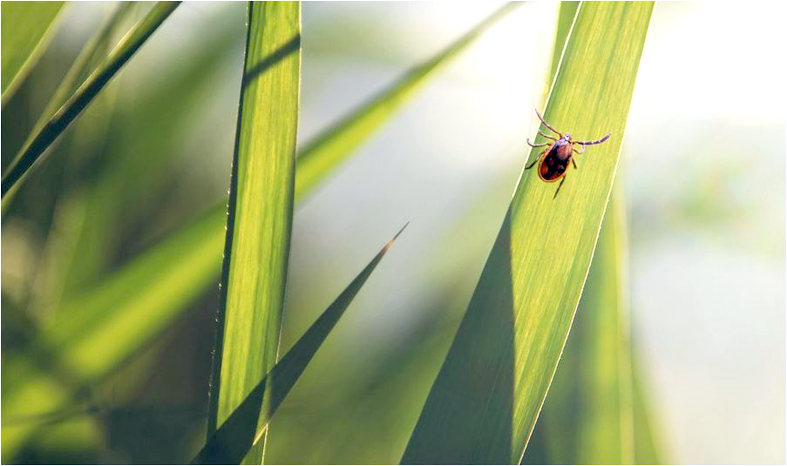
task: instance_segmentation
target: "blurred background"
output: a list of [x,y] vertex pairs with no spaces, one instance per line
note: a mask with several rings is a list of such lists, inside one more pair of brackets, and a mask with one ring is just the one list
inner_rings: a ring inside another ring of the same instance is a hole
[[[722,4],[667,2],[655,6],[629,119],[617,182],[625,184],[629,227],[629,275],[632,339],[662,459],[677,463],[783,463],[785,459],[785,200],[785,66],[774,52],[784,43],[783,14],[739,2]],[[559,4],[540,2],[523,5],[504,18],[436,76],[334,175],[301,203],[295,213],[281,351],[285,352],[396,230],[408,220],[411,225],[369,281],[274,418],[266,447],[266,463],[397,463],[496,236],[528,151],[524,142],[537,128],[533,109],[544,101]],[[3,394],[17,376],[4,363],[22,339],[20,320],[47,324],[52,307],[63,297],[92,286],[226,196],[236,121],[245,32],[245,4],[204,2],[182,4],[63,137],[43,165],[29,179],[2,220]],[[202,441],[217,289],[215,280],[169,328],[95,387],[90,407],[57,416],[2,421],[35,424],[36,432],[21,461],[187,462]],[[495,3],[303,3],[302,76],[299,145],[390,84],[414,64],[434,55],[497,8]],[[117,6],[112,3],[73,3],[64,8],[54,41],[2,114],[2,164],[8,165],[81,46]]]

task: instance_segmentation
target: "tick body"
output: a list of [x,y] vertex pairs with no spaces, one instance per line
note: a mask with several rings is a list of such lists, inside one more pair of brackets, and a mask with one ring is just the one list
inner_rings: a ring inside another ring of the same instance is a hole
[[[540,144],[532,144],[528,138],[527,143],[532,147],[547,147],[541,153],[538,158],[525,167],[526,171],[538,163],[538,175],[544,181],[549,183],[560,181],[554,197],[556,197],[566,178],[569,164],[573,165],[576,170],[578,168],[573,153],[583,154],[586,146],[600,144],[610,138],[611,134],[608,134],[602,138],[594,141],[574,141],[569,133],[561,133],[544,120],[536,109],[537,116],[548,129],[556,134],[558,138],[539,132],[539,134],[551,141]],[[581,150],[576,149],[575,145],[581,145]]]

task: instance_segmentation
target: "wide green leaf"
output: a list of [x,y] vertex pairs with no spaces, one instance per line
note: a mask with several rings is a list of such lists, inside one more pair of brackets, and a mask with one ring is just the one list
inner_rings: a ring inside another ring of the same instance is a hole
[[2,3],[1,11],[2,23],[2,103],[6,103],[26,74],[39,58],[47,40],[52,34],[53,24],[64,2],[33,2],[7,1]]
[[[611,132],[614,136],[603,145],[589,147],[585,155],[580,157],[580,169],[569,171],[566,185],[555,199],[556,185],[542,182],[535,170],[523,172],[507,214],[460,327],[430,393],[404,455],[403,463],[519,463],[556,369],[584,285],[614,177],[637,72],[651,14],[653,3],[609,3],[581,3],[546,106],[545,118],[557,128],[573,133],[577,139],[592,140]],[[531,151],[531,158],[537,157],[541,149]]]
[[634,428],[631,368],[631,349],[627,292],[627,257],[625,212],[621,186],[616,186],[602,225],[596,250],[572,329],[533,436],[545,445],[525,453],[524,461],[529,464],[631,464],[634,460]]
[[[261,437],[263,431],[257,429],[260,425],[264,429],[318,350],[361,288],[397,238],[407,225],[404,226],[382,249],[321,315],[294,345],[251,391],[220,427],[207,441],[192,463],[197,464],[237,464],[242,460],[249,450]],[[264,400],[265,391],[269,391],[269,399]]]
[[126,36],[94,73],[90,75],[80,87],[58,111],[28,139],[8,167],[2,177],[2,196],[5,197],[9,190],[27,174],[34,164],[38,161],[45,151],[95,97],[174,10],[180,2],[158,2],[151,10]]
[[[276,362],[286,280],[293,209],[295,158],[300,78],[300,2],[251,2],[249,6],[248,33],[231,183],[218,325],[212,373],[208,418],[209,433],[223,423]],[[249,453],[249,461],[258,464],[262,459],[261,445]]]

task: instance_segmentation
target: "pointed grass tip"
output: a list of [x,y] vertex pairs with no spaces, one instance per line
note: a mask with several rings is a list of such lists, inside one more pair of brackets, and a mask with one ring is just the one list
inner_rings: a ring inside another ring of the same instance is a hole
[[393,244],[396,240],[407,227],[410,223],[409,220],[386,244],[382,250],[387,251]]

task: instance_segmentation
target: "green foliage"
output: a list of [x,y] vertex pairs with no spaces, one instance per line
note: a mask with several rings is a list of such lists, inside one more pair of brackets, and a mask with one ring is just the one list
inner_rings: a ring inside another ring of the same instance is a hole
[[[208,420],[209,432],[223,423],[276,362],[288,263],[294,191],[295,148],[297,131],[300,76],[300,2],[251,2],[249,8],[249,25],[231,184],[220,304]],[[249,453],[248,461],[259,464],[262,460],[262,449],[260,445]]]
[[[430,393],[403,457],[403,463],[511,463],[520,461],[557,366],[588,271],[614,175],[642,49],[652,9],[652,3],[583,3],[579,8],[545,111],[545,118],[556,127],[588,140],[611,132],[614,137],[605,144],[589,148],[580,172],[569,172],[567,184],[554,200],[555,186],[540,181],[536,172],[524,171],[506,217],[452,346]],[[530,156],[535,157],[540,149],[535,149]]]
[[62,8],[64,2],[23,2],[7,1],[2,3],[2,99],[4,105],[37,60],[46,44],[55,19]]
[[174,10],[178,6],[179,2],[159,2],[153,7],[148,15],[136,26],[129,33],[92,75],[88,78],[60,109],[26,141],[23,147],[10,164],[2,178],[2,197],[6,196],[11,188],[24,177],[45,151],[94,98],[109,81]]
[[298,154],[298,175],[296,179],[296,195],[300,195],[315,186],[322,178],[345,160],[348,155],[378,130],[426,81],[428,77],[443,67],[464,50],[479,36],[493,24],[520,4],[513,2],[503,6],[463,36],[455,41],[444,50],[410,70],[387,89],[374,96],[364,104],[329,128],[312,141]]
[[[321,315],[294,345],[251,391],[243,401],[230,415],[217,431],[212,434],[192,463],[201,464],[238,464],[266,430],[268,423],[327,337],[361,288],[397,238],[407,225],[404,226],[382,249]],[[263,399],[269,389],[269,399]],[[262,430],[258,431],[258,426],[262,426]]]

